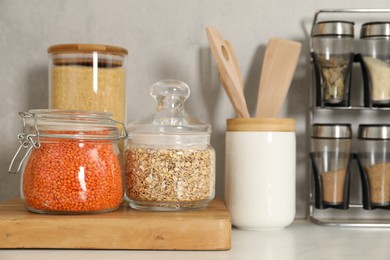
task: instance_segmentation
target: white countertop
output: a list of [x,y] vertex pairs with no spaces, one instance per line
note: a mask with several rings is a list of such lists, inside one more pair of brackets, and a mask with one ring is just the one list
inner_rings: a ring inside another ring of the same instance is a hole
[[228,251],[145,251],[123,250],[33,250],[26,249],[20,250],[0,250],[0,260],[38,259],[53,259],[57,260],[68,259],[76,260],[80,259],[85,260],[91,259],[95,260],[106,259],[116,260],[147,259],[172,260],[176,259],[195,260],[211,259],[215,260],[224,259],[235,259],[239,260],[252,259],[301,259],[330,259],[334,260],[343,259],[353,259],[386,260],[390,259],[390,228],[363,228],[341,227],[328,227],[320,226],[304,220],[298,220],[283,230],[273,231],[247,231],[232,229],[232,248]]

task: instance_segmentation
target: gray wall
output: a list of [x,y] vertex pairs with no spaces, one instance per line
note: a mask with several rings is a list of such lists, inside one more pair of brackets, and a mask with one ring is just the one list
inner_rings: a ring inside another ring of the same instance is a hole
[[162,1],[154,0],[96,0],[42,1],[0,0],[0,87],[1,91],[0,114],[1,125],[0,134],[2,141],[0,155],[0,201],[18,196],[20,175],[8,175],[7,170],[11,159],[18,146],[16,135],[21,129],[21,120],[17,112],[37,108],[47,108],[48,102],[47,47],[54,44],[69,43],[93,43],[119,45],[128,49],[127,84],[127,95],[128,121],[143,118],[154,111],[154,101],[149,95],[149,87],[156,81],[167,78],[175,78],[185,81],[190,85],[192,93],[186,107],[188,113],[213,125],[212,143],[217,152],[217,195],[223,197],[224,177],[225,119],[236,116],[219,82],[215,63],[210,54],[204,28],[209,25],[217,27],[222,34],[233,43],[245,83],[245,92],[251,114],[255,109],[258,82],[265,45],[271,36],[294,39],[303,42],[303,48],[297,71],[281,116],[292,117],[298,119],[297,140],[297,217],[304,217],[306,212],[308,178],[306,168],[307,162],[306,117],[309,106],[310,76],[308,62],[308,40],[306,34],[316,10],[326,8],[381,8],[390,7],[388,0],[367,1],[363,0],[330,0],[326,1],[278,0],[269,1],[261,0],[166,0]]

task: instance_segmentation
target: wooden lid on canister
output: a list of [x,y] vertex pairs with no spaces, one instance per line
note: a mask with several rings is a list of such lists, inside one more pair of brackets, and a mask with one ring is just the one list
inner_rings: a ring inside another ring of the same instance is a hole
[[[49,47],[47,51],[51,55],[53,64],[62,66],[63,65],[74,65],[93,66],[93,53],[96,52],[103,55],[114,55],[109,58],[105,57],[101,58],[99,56],[98,63],[99,67],[119,67],[123,65],[123,61],[127,55],[128,51],[122,47],[106,45],[90,44],[63,44],[59,45],[54,45]],[[111,58],[113,57],[117,57],[115,59]],[[81,54],[78,56],[76,55]]]
[[116,46],[107,45],[91,44],[59,44],[61,45],[56,45],[50,46],[47,50],[49,54],[56,53],[86,53],[93,52],[97,51],[97,52],[110,54],[119,55],[127,55],[128,51],[124,48]]
[[257,131],[264,132],[295,132],[296,128],[296,120],[291,118],[235,118],[233,119],[227,119],[227,131],[242,131],[253,132]]

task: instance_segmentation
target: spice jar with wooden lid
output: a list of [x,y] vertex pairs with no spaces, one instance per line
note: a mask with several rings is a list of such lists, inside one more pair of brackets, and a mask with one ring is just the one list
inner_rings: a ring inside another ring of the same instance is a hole
[[126,135],[118,132],[118,122],[111,119],[112,114],[101,112],[91,112],[68,110],[58,110],[42,109],[20,113],[23,119],[24,131],[17,136],[21,144],[10,165],[9,172],[14,173],[21,171],[21,196],[28,210],[36,213],[57,214],[76,214],[99,213],[111,211],[119,207],[123,197],[122,172],[122,162],[118,146],[119,140],[124,139]]
[[190,89],[186,83],[176,80],[164,80],[156,83],[151,87],[150,93],[157,101],[156,113],[144,119],[130,123],[126,129],[129,135],[124,154],[126,190],[125,195],[131,207],[142,210],[171,211],[176,211],[206,207],[215,195],[215,152],[210,143],[211,126],[185,113],[183,104],[190,94]]
[[48,48],[49,58],[49,107],[52,109],[77,110],[83,110],[105,112],[113,113],[113,119],[124,123],[126,119],[126,93],[125,89],[126,67],[126,57],[128,53],[126,49],[116,46],[89,44],[63,44],[61,45],[55,45]]
[[373,209],[377,207],[390,209],[390,125],[386,124],[360,124],[358,130],[358,138],[359,142],[358,161],[362,179],[363,193],[363,205],[365,209]]
[[315,207],[321,209],[331,207],[341,209],[348,209],[349,205],[350,166],[351,158],[352,129],[350,124],[319,124],[312,124],[311,149],[310,156],[313,168],[315,195]]

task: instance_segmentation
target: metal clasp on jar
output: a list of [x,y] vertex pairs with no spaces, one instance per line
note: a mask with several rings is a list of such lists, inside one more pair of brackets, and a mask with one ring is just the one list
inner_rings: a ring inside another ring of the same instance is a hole
[[[40,148],[40,137],[41,135],[39,131],[37,119],[37,115],[35,113],[25,112],[20,112],[19,114],[23,120],[23,132],[19,133],[17,137],[20,143],[20,145],[13,158],[10,164],[8,171],[10,173],[18,173],[20,170],[24,162],[33,148]],[[108,118],[106,119],[111,121],[113,126],[119,123],[118,132],[120,128],[124,129],[116,136],[112,137],[106,140],[125,140],[128,135],[124,123]],[[98,136],[96,139],[105,139],[105,137]],[[95,139],[92,137],[87,137],[87,139]],[[42,136],[45,136],[44,132]],[[39,114],[38,117],[39,120]]]
[[[27,157],[33,148],[40,148],[40,136],[35,116],[33,114],[26,112],[20,112],[19,114],[23,119],[23,132],[18,134],[17,137],[20,143],[20,145],[13,158],[11,162],[9,167],[8,172],[14,174],[18,173]],[[25,133],[26,125],[26,119],[33,118],[34,120],[34,125],[35,133]],[[15,169],[14,165],[17,165],[16,169]]]

